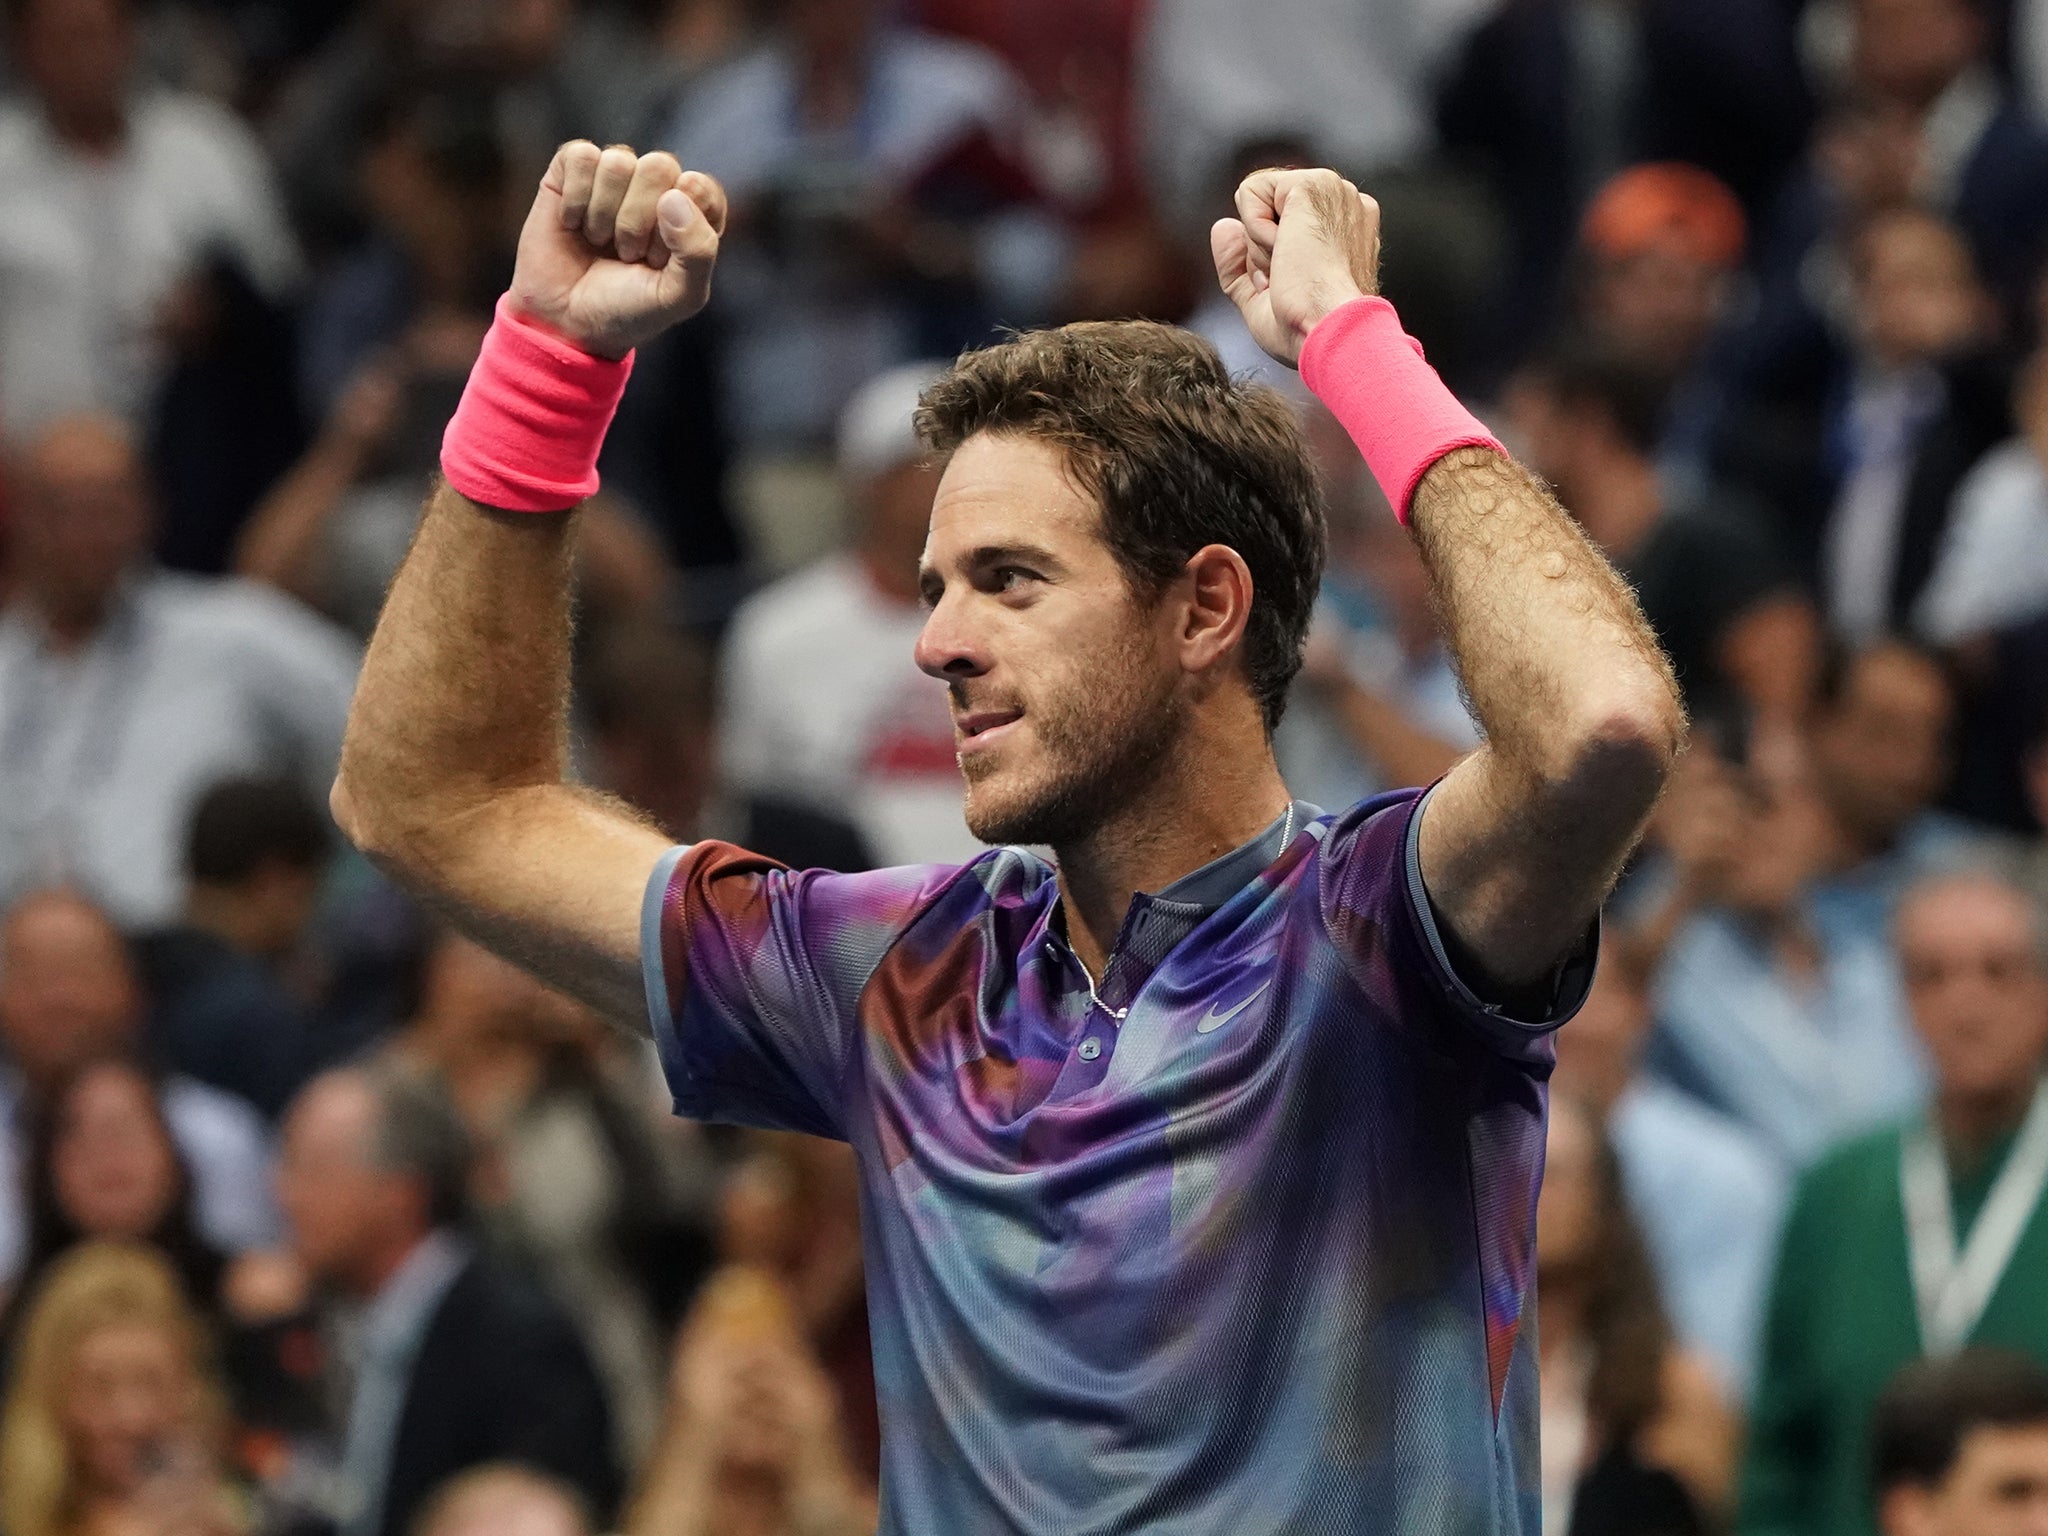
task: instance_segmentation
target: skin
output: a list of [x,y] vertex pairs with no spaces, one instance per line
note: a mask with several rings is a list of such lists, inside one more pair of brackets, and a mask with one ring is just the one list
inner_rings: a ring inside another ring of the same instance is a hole
[[147,555],[155,524],[140,455],[132,436],[114,419],[88,415],[63,419],[44,429],[15,461],[11,486],[10,533],[18,596],[33,609],[60,650],[82,643],[97,629],[123,577]]
[[509,1468],[504,1471],[480,1475],[438,1504],[420,1532],[420,1536],[589,1536],[589,1527],[574,1501],[553,1485],[528,1473]]
[[357,1297],[373,1296],[431,1230],[426,1195],[415,1178],[380,1167],[373,1152],[379,1110],[374,1090],[360,1074],[343,1069],[314,1080],[295,1103],[283,1128],[276,1188],[290,1230],[295,1257],[307,1272]]
[[0,925],[0,1042],[33,1089],[40,1091],[81,1062],[116,1050],[133,1038],[141,1014],[142,998],[124,942],[103,913],[84,900],[66,891],[34,893],[17,903]]
[[57,134],[75,147],[96,155],[117,151],[125,135],[127,93],[137,45],[132,17],[125,0],[37,0],[25,8],[16,33],[21,67]]
[[2048,1424],[1982,1425],[1966,1434],[1946,1478],[1932,1487],[1902,1485],[1886,1492],[1880,1504],[1880,1526],[1885,1536],[2048,1536]]
[[[1243,558],[1222,545],[1197,549],[1155,602],[1141,606],[1115,583],[1095,514],[1042,445],[982,436],[953,454],[933,509],[922,578],[932,610],[917,658],[952,690],[972,824],[994,828],[1060,812],[1059,865],[1069,933],[1082,962],[1098,966],[1135,890],[1155,889],[1253,836],[1288,803],[1239,655],[1253,593]],[[615,804],[565,782],[571,517],[497,513],[444,488],[435,492],[368,652],[333,801],[339,824],[359,845],[481,939],[626,1027],[647,1028],[639,965],[639,898],[667,840]],[[1480,983],[1508,993],[1540,986],[1589,925],[1681,749],[1685,726],[1670,675],[1625,585],[1527,472],[1491,450],[1459,450],[1431,467],[1412,507],[1418,547],[1488,742],[1444,779],[1420,828],[1423,878]],[[510,304],[592,355],[616,357],[703,307],[726,214],[722,191],[668,156],[574,143],[557,153],[523,232]],[[1256,173],[1211,237],[1219,280],[1268,352],[1291,365],[1323,316],[1376,285],[1378,207],[1333,172]],[[1093,819],[1079,816],[1072,789],[1111,790]],[[1144,753],[1104,772],[1108,744]],[[1026,544],[1038,562],[995,557]]]
[[2048,975],[2044,975],[2035,917],[2025,893],[1993,879],[1973,877],[1936,879],[1915,888],[1902,903],[1896,921],[1896,940],[1909,1008],[1934,1067],[1937,1108],[1945,1132],[1957,1151],[1967,1153],[2010,1131],[2026,1113],[2048,1048]]
[[1818,714],[1810,737],[1818,784],[1843,843],[1842,861],[1850,865],[1888,850],[1913,820],[1932,805],[1946,781],[1950,766],[1949,737],[1955,711],[1949,688],[1938,666],[1929,658],[1903,646],[1880,643],[1856,659],[1838,697]]
[[58,1203],[77,1228],[96,1239],[145,1239],[164,1218],[177,1194],[179,1174],[175,1154],[145,1081],[128,1066],[108,1063],[80,1077],[59,1109],[60,1123],[53,1151],[53,1173]]
[[92,1498],[130,1498],[139,1490],[148,1473],[148,1457],[186,1425],[192,1408],[191,1367],[175,1340],[148,1326],[109,1325],[87,1335],[76,1352],[59,1414],[82,1484]]

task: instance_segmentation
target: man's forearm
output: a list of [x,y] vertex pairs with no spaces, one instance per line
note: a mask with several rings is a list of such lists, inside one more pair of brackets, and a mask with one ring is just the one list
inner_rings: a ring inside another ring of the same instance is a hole
[[1528,473],[1497,451],[1464,448],[1440,460],[1423,478],[1413,505],[1413,525],[1455,659],[1487,743],[1448,779],[1423,829],[1423,859],[1431,891],[1497,980],[1513,986],[1538,981],[1590,919],[1643,827],[1683,742],[1685,725],[1672,672],[1626,583]]
[[1533,477],[1512,461],[1490,450],[1463,449],[1439,461],[1423,479],[1414,502],[1413,526],[1455,661],[1492,750],[1515,768],[1541,779],[1568,775],[1589,744],[1620,729],[1677,744],[1684,727],[1672,671],[1627,584]]
[[507,790],[562,784],[566,773],[572,518],[507,514],[479,507],[442,484],[433,491],[367,652],[344,749],[335,807],[347,831],[404,858],[446,821]]

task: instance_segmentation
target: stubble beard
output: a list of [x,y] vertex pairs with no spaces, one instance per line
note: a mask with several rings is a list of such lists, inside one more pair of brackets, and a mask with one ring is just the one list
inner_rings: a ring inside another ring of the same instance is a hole
[[1156,785],[1160,769],[1176,746],[1186,714],[1171,677],[1164,677],[1132,648],[1101,667],[1094,684],[1072,684],[1055,698],[1033,705],[1028,714],[1045,766],[1035,780],[998,797],[990,786],[977,796],[971,777],[965,808],[968,829],[984,843],[1072,847],[1085,842]]

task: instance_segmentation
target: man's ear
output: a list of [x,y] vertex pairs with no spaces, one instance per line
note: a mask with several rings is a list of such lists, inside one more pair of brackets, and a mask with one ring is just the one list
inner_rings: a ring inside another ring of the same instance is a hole
[[1189,590],[1179,642],[1183,666],[1190,672],[1208,672],[1241,646],[1254,596],[1252,576],[1242,556],[1227,546],[1212,543],[1195,552],[1185,567]]

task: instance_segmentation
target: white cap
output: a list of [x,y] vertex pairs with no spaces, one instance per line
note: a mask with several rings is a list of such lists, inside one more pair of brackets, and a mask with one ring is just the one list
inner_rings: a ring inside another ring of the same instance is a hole
[[926,360],[900,366],[871,378],[857,390],[840,415],[837,437],[837,464],[842,477],[855,482],[869,480],[922,456],[925,450],[915,428],[915,414],[922,391],[949,369],[948,363]]

